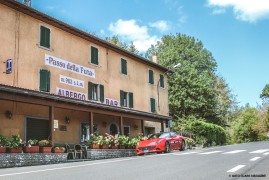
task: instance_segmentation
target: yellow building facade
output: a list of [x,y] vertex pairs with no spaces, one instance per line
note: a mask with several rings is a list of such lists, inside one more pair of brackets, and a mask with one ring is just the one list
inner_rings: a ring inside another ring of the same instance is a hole
[[2,62],[0,68],[1,72],[0,81],[0,134],[7,136],[18,134],[26,141],[30,139],[51,139],[53,143],[77,143],[86,142],[90,133],[97,133],[124,134],[132,137],[140,133],[147,134],[167,130],[165,125],[169,118],[167,77],[166,73],[168,69],[129,52],[94,36],[79,30],[67,24],[17,2],[12,0],[0,0],[0,58]]

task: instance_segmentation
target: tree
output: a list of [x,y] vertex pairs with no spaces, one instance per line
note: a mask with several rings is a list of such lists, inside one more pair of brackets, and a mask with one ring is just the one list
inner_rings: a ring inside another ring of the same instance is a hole
[[262,91],[261,95],[260,93],[260,98],[262,98],[262,100],[266,103],[268,103],[269,99],[269,84],[266,84]]
[[[179,63],[182,65],[179,68],[173,69],[174,73],[169,76],[169,104],[172,117],[176,120],[184,119],[189,116],[194,116],[198,118],[204,119],[208,122],[223,125],[221,119],[230,105],[229,96],[229,91],[227,91],[226,85],[223,79],[217,77],[215,73],[217,65],[215,60],[210,52],[204,48],[202,42],[186,35],[177,34],[175,35],[167,35],[162,38],[159,44],[157,44],[158,62],[162,65],[170,69],[175,65]],[[225,103],[225,107],[221,106]]]

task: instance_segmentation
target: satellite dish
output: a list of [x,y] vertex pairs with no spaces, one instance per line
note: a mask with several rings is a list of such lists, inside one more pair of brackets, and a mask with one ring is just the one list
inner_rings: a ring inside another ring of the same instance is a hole
[[27,6],[31,7],[31,0],[23,0],[23,4]]

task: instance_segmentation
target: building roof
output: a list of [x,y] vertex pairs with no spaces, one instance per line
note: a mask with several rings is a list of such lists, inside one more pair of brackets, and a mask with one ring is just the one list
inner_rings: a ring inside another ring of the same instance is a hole
[[14,0],[0,0],[0,3],[5,5],[13,9],[28,15],[34,18],[49,24],[63,30],[82,38],[86,40],[97,44],[104,47],[115,51],[128,57],[150,66],[158,69],[165,72],[169,70],[168,69],[162,66],[147,59],[130,52],[118,46],[97,37],[72,26],[45,14],[32,8],[25,5]]
[[[0,95],[2,91],[3,92],[10,94],[15,94],[20,96],[33,97],[39,99],[44,99],[56,102],[67,103],[78,106],[77,105],[91,108],[102,109],[108,111],[112,111],[122,113],[126,113],[134,115],[146,117],[155,119],[160,121],[172,119],[170,118],[172,117],[160,115],[148,112],[140,111],[122,107],[112,106],[92,101],[82,100],[66,97],[53,94],[22,88],[0,84]],[[3,98],[0,97],[0,99],[5,99]]]

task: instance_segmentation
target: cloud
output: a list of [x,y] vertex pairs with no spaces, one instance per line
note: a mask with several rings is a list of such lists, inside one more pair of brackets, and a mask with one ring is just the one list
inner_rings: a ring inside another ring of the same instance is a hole
[[149,26],[157,29],[162,32],[169,30],[170,28],[168,24],[169,23],[163,20],[160,20],[149,24]]
[[213,9],[212,15],[213,14],[215,15],[220,14],[224,14],[226,12],[225,8],[217,8]]
[[[261,19],[265,19],[265,18],[269,19],[269,1],[267,0],[220,0],[208,0],[208,5],[214,8],[224,8],[228,8],[228,7],[232,8],[237,19],[244,21],[250,22],[254,22]],[[213,14],[214,12],[215,9],[213,10]]]
[[124,20],[120,19],[113,23],[110,23],[109,27],[109,31],[114,35],[118,35],[122,37],[126,40],[129,41],[133,41],[133,42],[135,46],[139,51],[143,52],[147,51],[151,44],[154,44],[160,39],[156,36],[150,36],[148,32],[148,27],[146,26],[140,26],[137,22],[137,21],[133,19],[128,20]]

